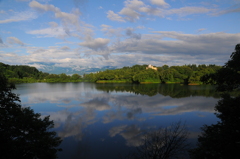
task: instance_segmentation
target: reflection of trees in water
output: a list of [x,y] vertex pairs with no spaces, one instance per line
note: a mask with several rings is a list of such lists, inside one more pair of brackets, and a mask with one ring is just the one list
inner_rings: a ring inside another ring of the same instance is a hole
[[218,98],[219,94],[215,91],[214,87],[210,85],[202,85],[192,86],[176,84],[97,84],[96,87],[99,90],[110,92],[116,91],[117,92],[127,92],[144,95],[153,96],[159,94],[161,94],[165,96],[169,96],[173,98],[179,98],[192,96],[196,96],[213,97]]
[[158,84],[116,84],[107,83],[103,84],[96,84],[96,89],[108,92],[114,92],[112,91],[121,92],[128,92],[143,95],[153,96],[157,94],[158,94]]
[[159,94],[161,94],[165,96],[169,96],[173,98],[179,98],[192,96],[196,96],[213,97],[219,97],[219,96],[214,89],[214,87],[210,85],[202,85],[192,86],[176,84],[168,84],[164,85],[160,85],[159,90]]
[[159,159],[180,158],[186,158],[188,155],[189,145],[187,141],[189,133],[187,129],[185,124],[183,124],[180,122],[176,122],[164,128],[160,128],[156,130],[152,131],[142,132],[139,136],[138,134],[140,140],[141,139],[138,146],[136,148],[136,152],[129,153],[127,156],[121,158],[134,159]]
[[83,139],[80,140],[72,138],[68,138],[64,140],[63,139],[63,144],[62,146],[63,150],[64,151],[59,153],[59,159],[89,159],[91,155],[93,152],[89,136],[85,135],[83,138]]
[[135,93],[138,94],[144,95],[153,96],[157,94],[158,94],[158,85],[154,84],[141,84],[137,85],[133,85],[135,86],[133,88]]
[[92,151],[91,152],[91,147],[89,143],[86,141],[78,141],[77,146],[75,148],[74,154],[72,154],[71,159],[83,159],[81,158],[88,159],[90,155],[90,154]]

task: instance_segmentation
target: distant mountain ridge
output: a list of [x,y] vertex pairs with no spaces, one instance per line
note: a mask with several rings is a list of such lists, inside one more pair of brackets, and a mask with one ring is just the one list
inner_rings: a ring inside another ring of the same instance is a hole
[[63,67],[57,66],[53,63],[44,63],[40,62],[42,63],[28,63],[27,65],[35,67],[40,71],[45,72],[52,74],[59,74],[64,73],[69,75],[74,74],[80,74],[80,75],[92,73],[102,71],[109,70],[113,70],[119,68],[116,66],[105,66],[100,68],[96,68],[80,66],[76,66],[76,65],[69,67]]

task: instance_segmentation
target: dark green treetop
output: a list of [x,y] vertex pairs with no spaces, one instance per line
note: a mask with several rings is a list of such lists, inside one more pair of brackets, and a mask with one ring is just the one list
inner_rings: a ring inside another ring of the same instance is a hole
[[240,87],[240,44],[237,44],[235,48],[235,52],[232,53],[230,57],[231,59],[220,69],[215,73],[206,75],[201,78],[201,82],[202,81],[205,83],[215,84],[217,86],[217,90],[220,91],[231,91]]
[[49,121],[49,116],[41,118],[41,114],[35,112],[29,108],[25,108],[21,106],[19,96],[11,92],[16,86],[9,84],[5,76],[0,73],[0,145],[1,149],[0,154],[1,158],[6,159],[20,159],[18,158],[33,159],[37,158],[40,159],[53,159],[57,158],[57,152],[61,150],[60,148],[56,148],[61,144],[61,139],[56,136],[56,132],[50,130],[54,125],[53,121]]
[[203,81],[209,83],[216,83],[218,91],[226,91],[222,95],[222,99],[220,99],[215,107],[216,112],[215,115],[221,120],[217,124],[213,124],[209,126],[205,125],[202,128],[202,134],[198,138],[197,148],[190,150],[191,159],[192,158],[200,159],[204,158],[209,159],[215,158],[222,159],[228,158],[235,159],[239,159],[240,141],[240,104],[239,106],[240,100],[240,96],[232,97],[227,92],[237,89],[239,89],[240,83],[240,44],[237,44],[235,48],[235,52],[232,53],[231,58],[224,66],[224,67],[217,71],[215,74],[211,74],[202,78]]

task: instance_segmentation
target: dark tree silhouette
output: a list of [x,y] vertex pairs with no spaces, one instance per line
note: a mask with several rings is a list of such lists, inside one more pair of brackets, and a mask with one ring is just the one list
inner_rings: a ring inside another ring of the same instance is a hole
[[135,158],[142,159],[163,159],[176,158],[181,156],[185,156],[187,151],[188,151],[189,145],[187,142],[187,140],[189,133],[185,125],[180,122],[176,122],[178,123],[174,123],[169,126],[165,128],[161,128],[155,131],[148,133],[144,136],[143,144],[141,146],[137,147],[137,153],[135,154]]
[[222,99],[218,101],[217,105],[215,107],[216,112],[215,114],[221,121],[215,124],[209,126],[205,125],[202,128],[202,134],[199,136],[197,146],[197,147],[189,152],[192,158],[200,159],[204,158],[209,159],[215,158],[222,159],[228,158],[235,159],[239,158],[240,142],[240,96],[233,97],[229,95],[229,91],[235,90],[240,88],[240,44],[237,44],[235,48],[236,51],[232,53],[231,58],[224,66],[223,68],[216,72],[216,74],[213,74],[203,77],[202,80],[207,83],[216,83],[218,91],[225,91],[222,95]]
[[0,73],[0,146],[1,148],[0,155],[2,159],[17,159],[21,158],[28,159],[53,159],[57,158],[56,153],[62,149],[56,147],[62,142],[60,138],[56,136],[56,132],[50,130],[54,125],[53,121],[49,121],[49,116],[42,118],[39,113],[35,113],[32,109],[28,108],[24,108],[21,106],[19,97],[11,91],[16,88],[13,84],[9,84],[5,76]]
[[240,44],[237,44],[235,48],[235,52],[232,53],[230,57],[231,58],[221,69],[217,70],[217,72],[216,73],[204,75],[201,79],[202,82],[209,84],[214,84],[218,87],[216,89],[219,91],[223,92],[224,91],[231,91],[235,89],[239,89],[240,85]]
[[209,159],[215,158],[222,159],[228,158],[235,159],[239,159],[240,141],[240,105],[239,107],[240,100],[240,96],[236,97],[232,97],[228,94],[224,94],[221,99],[218,103],[215,108],[219,112],[215,115],[222,120],[216,124],[214,124],[209,126],[205,125],[201,128],[203,133],[199,136],[197,146],[196,148],[190,151],[191,158],[200,159],[204,158]]

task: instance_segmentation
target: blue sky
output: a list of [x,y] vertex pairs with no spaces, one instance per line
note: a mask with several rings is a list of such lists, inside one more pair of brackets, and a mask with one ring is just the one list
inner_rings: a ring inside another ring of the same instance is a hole
[[45,64],[51,63],[56,66],[78,68],[82,66],[94,67],[111,66],[116,66],[120,67],[138,64],[150,64],[158,66],[166,65],[203,64],[213,64],[222,65],[228,60],[230,55],[234,50],[235,45],[240,42],[240,0],[128,0],[39,0],[0,0],[0,62],[8,64],[29,64],[38,68],[43,68]]

